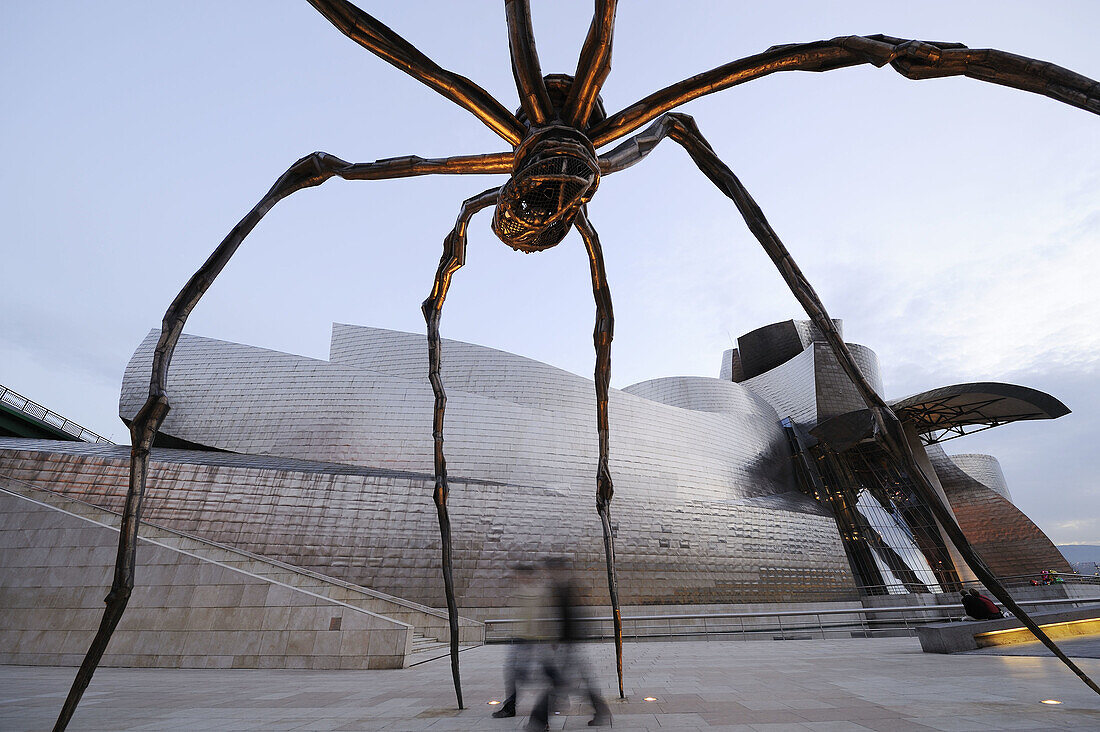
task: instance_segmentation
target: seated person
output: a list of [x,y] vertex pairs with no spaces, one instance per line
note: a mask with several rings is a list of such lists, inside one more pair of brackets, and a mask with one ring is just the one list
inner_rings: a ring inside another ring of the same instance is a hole
[[988,615],[986,619],[1004,618],[1004,614],[991,599],[981,594],[975,589],[970,589],[969,594],[977,598],[985,608]]
[[969,594],[966,590],[961,593],[961,598],[964,610],[967,616],[977,620],[985,620],[988,612],[983,603],[975,597]]
[[967,615],[976,620],[986,620],[1004,617],[1002,613],[992,602],[977,592],[977,590],[972,589],[961,593],[962,604]]

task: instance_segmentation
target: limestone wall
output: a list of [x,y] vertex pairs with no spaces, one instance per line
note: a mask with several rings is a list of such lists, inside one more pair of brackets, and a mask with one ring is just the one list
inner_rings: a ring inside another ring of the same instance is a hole
[[[102,666],[181,668],[264,668],[329,669],[401,668],[412,639],[410,626],[271,581],[143,539],[138,546],[137,582],[126,612],[104,656]],[[110,586],[118,539],[117,529],[0,489],[0,664],[51,665],[79,665],[102,618],[103,600]]]

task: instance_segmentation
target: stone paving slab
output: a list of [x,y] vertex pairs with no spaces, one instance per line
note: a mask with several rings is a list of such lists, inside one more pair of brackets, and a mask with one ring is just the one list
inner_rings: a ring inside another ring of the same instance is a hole
[[[684,642],[629,644],[625,647],[626,701],[616,699],[613,652],[608,644],[585,647],[614,713],[614,729],[713,732],[879,732],[1100,729],[1100,699],[1052,657],[923,654],[915,638],[830,641]],[[488,700],[502,698],[501,669],[508,651],[507,646],[483,646],[461,654],[467,710],[456,710],[447,659],[393,671],[335,671],[100,669],[69,728],[73,730],[346,730],[414,732],[418,730],[513,730],[521,728],[526,718],[492,720]],[[75,672],[70,668],[0,666],[0,731],[49,730]],[[552,730],[586,730],[591,711],[577,700],[552,719]],[[1078,663],[1095,678],[1100,677],[1100,660],[1083,658]],[[534,691],[521,696],[520,711],[526,713],[534,701]],[[1040,700],[1054,698],[1064,703],[1055,707],[1041,704]]]

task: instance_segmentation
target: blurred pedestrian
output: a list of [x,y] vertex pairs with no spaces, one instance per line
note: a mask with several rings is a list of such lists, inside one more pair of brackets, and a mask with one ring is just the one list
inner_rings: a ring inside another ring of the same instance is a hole
[[539,581],[535,567],[529,564],[522,564],[516,567],[514,574],[515,581],[513,598],[520,611],[519,623],[507,656],[504,673],[505,678],[506,698],[501,708],[491,715],[496,718],[507,718],[516,716],[516,708],[518,693],[522,686],[532,682],[539,668],[538,657],[540,643],[547,639],[544,628],[546,611],[545,588]]
[[526,729],[530,732],[542,732],[549,729],[548,722],[551,708],[557,700],[567,700],[571,693],[579,690],[586,694],[594,710],[594,717],[588,722],[589,726],[610,726],[612,718],[609,706],[600,693],[584,652],[578,642],[582,638],[576,611],[576,585],[563,560],[555,558],[547,561],[549,595],[555,615],[556,629],[555,638],[557,642],[552,653],[545,654],[543,668],[551,684],[534,709]]

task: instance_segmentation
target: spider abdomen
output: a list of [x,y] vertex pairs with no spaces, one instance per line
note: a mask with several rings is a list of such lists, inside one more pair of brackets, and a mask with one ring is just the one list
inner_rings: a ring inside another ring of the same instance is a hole
[[492,222],[493,232],[508,246],[524,252],[539,251],[553,247],[561,241],[570,229],[577,212],[595,194],[599,181],[599,167],[593,146],[581,132],[562,124],[533,129],[517,149],[515,165],[511,177],[501,189]]

